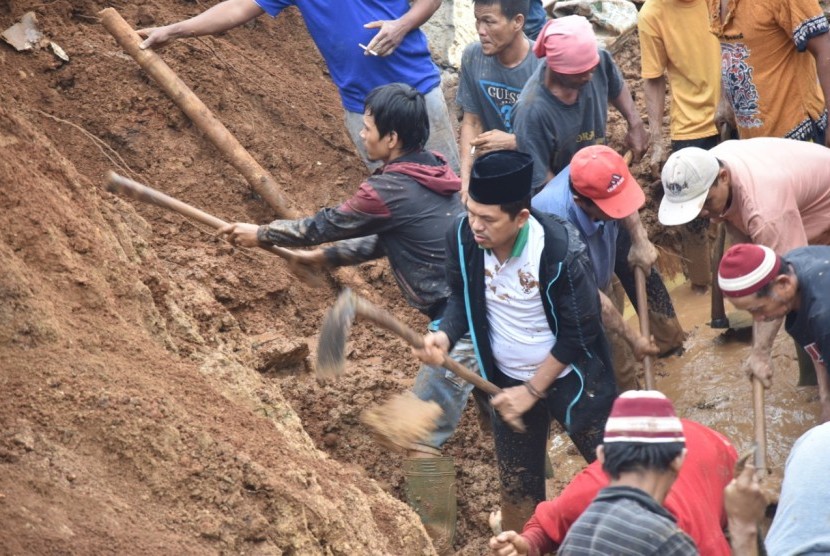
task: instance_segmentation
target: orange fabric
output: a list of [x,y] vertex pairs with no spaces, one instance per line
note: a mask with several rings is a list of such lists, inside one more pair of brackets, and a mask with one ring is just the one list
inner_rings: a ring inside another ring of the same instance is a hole
[[761,136],[784,137],[802,140],[807,138],[812,130],[811,122],[820,120],[825,110],[824,99],[818,82],[815,61],[812,55],[805,51],[807,42],[811,37],[828,31],[828,23],[817,0],[729,0],[726,15],[722,20],[720,0],[708,0],[711,30],[721,42],[723,87],[735,111],[739,132],[741,139]]
[[720,46],[717,39],[708,31],[708,13],[706,0],[646,0],[638,14],[638,28],[641,51],[641,76],[645,79],[658,78],[666,73],[671,93],[671,139],[676,140],[691,140],[717,135],[714,119],[720,93]]

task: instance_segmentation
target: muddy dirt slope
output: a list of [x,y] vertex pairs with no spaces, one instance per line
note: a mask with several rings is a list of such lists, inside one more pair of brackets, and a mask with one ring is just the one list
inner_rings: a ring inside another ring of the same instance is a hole
[[[65,65],[46,49],[22,54],[0,43],[0,461],[0,554],[229,552],[285,554],[432,553],[432,548],[415,515],[353,463],[333,460],[317,447],[281,390],[276,371],[287,373],[305,396],[313,388],[305,359],[325,305],[335,294],[334,284],[316,292],[295,283],[282,264],[268,254],[229,249],[203,228],[157,210],[122,201],[101,190],[104,172],[111,168],[158,187],[229,220],[267,221],[272,215],[169,100],[142,73],[95,20],[98,10],[114,5],[134,27],[178,19],[205,9],[201,3],[170,1],[141,3],[76,1],[0,2],[0,26],[4,29],[33,9],[44,34],[63,48],[72,60]],[[299,209],[311,211],[344,195],[361,170],[341,127],[337,97],[296,13],[275,22],[265,21],[228,38],[210,39],[172,46],[164,56],[280,181]]]

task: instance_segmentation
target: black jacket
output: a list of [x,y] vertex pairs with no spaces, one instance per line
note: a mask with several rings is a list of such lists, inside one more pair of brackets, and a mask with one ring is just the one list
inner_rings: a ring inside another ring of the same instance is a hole
[[387,256],[396,281],[409,304],[434,319],[440,313],[450,292],[445,280],[445,233],[457,215],[463,211],[459,198],[460,180],[439,154],[421,151],[398,158],[385,165],[366,180],[352,197],[337,207],[323,209],[313,216],[297,220],[278,220],[260,228],[258,235],[259,241],[290,247],[309,246],[338,241],[324,251],[331,266],[351,265]]
[[[571,405],[588,407],[599,401],[598,407],[606,404],[617,394],[607,339],[602,326],[600,301],[593,268],[576,230],[561,218],[532,210],[531,214],[539,221],[545,231],[545,244],[540,261],[540,287],[541,299],[550,328],[557,339],[550,353],[560,362],[572,365],[582,380],[583,389]],[[489,339],[489,328],[486,310],[484,272],[484,252],[475,242],[466,216],[460,216],[447,234],[447,279],[451,292],[439,329],[446,333],[453,345],[464,334],[469,331],[476,350],[479,366],[484,376],[499,386],[504,386],[506,376],[496,367]],[[577,414],[569,433],[578,431]]]

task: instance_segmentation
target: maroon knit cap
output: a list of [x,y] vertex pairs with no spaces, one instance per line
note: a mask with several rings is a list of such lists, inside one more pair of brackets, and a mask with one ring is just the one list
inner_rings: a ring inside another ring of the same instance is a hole
[[615,401],[605,427],[604,443],[617,442],[631,442],[651,444],[685,442],[684,434],[681,422],[677,416],[671,401],[659,391],[649,390],[631,391],[623,392]]
[[755,293],[772,281],[774,277],[778,274],[782,264],[781,258],[774,253],[769,247],[752,244],[736,244],[728,249],[720,263],[718,273],[718,284],[724,296],[731,297],[742,297]]

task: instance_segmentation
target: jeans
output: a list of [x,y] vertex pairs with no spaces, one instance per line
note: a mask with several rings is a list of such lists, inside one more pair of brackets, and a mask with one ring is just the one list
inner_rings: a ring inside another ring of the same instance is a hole
[[[441,367],[422,365],[417,376],[412,392],[420,399],[426,401],[433,401],[439,404],[443,411],[437,422],[437,427],[423,444],[431,448],[438,449],[449,439],[456,429],[466,405],[469,396],[474,386],[460,378],[450,371]],[[474,372],[478,371],[475,353],[469,334],[459,339],[449,354],[451,358],[465,366]]]
[[[443,155],[455,173],[460,175],[460,162],[455,132],[450,119],[446,103],[441,87],[438,86],[424,96],[429,119],[430,130],[429,137],[425,147],[429,151],[436,151]],[[363,126],[363,113],[345,111],[345,123],[347,131],[356,147],[361,158],[372,172],[381,166],[381,162],[368,160],[366,151],[360,136],[360,132]]]

